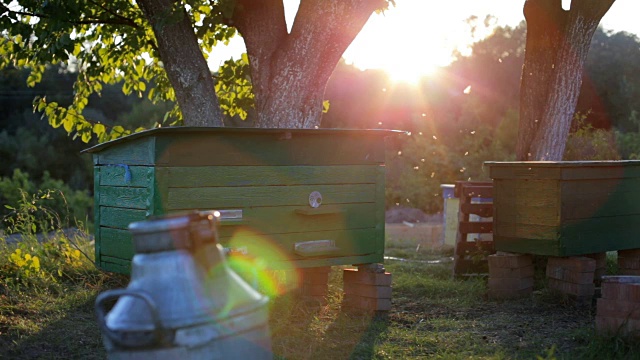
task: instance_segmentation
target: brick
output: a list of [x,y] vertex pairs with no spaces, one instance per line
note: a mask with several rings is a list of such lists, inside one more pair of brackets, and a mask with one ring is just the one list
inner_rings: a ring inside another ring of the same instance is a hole
[[621,268],[620,267],[619,272],[621,275],[640,276],[640,269],[629,269]]
[[580,284],[588,284],[594,282],[595,275],[595,271],[585,272],[579,272],[573,271],[567,268],[562,266],[558,266],[548,265],[546,271],[546,276],[549,278],[560,280],[571,283]]
[[490,267],[489,270],[489,278],[517,278],[530,277],[534,275],[534,269],[533,265],[524,267],[516,268],[512,268]]
[[500,254],[495,254],[487,256],[489,267],[489,269],[494,268],[518,268],[530,266],[532,265],[532,259],[531,255],[521,254],[508,254],[502,253]]
[[640,257],[640,248],[636,249],[632,249],[622,250],[618,250],[618,257]]
[[593,259],[596,260],[596,270],[600,268],[606,268],[607,257],[606,252],[602,252],[600,253],[596,253],[584,255],[584,257],[588,257]]
[[618,260],[618,265],[620,269],[625,269],[640,270],[640,258],[638,257],[620,257],[619,255]]
[[579,284],[571,283],[560,280],[549,278],[548,283],[549,288],[556,290],[564,294],[572,295],[580,298],[585,297],[593,297],[595,290],[595,286],[593,283],[585,284]]
[[490,290],[503,289],[510,289],[514,291],[520,290],[532,287],[534,283],[533,277],[517,278],[494,278],[490,277],[488,280],[488,286]]
[[599,298],[597,304],[597,310],[596,314],[604,317],[627,318],[631,319],[640,320],[640,303],[636,302],[632,302],[620,300],[611,300],[613,299]]
[[551,267],[553,268],[560,267],[565,268],[572,271],[579,272],[594,272],[596,267],[596,260],[586,257],[548,257],[547,268]]
[[355,269],[345,269],[343,272],[343,277],[344,283],[349,283],[364,284],[380,286],[390,286],[392,281],[392,276],[389,272],[381,273],[376,273],[363,271],[359,271]]
[[303,270],[301,278],[303,284],[327,284],[329,279],[329,273],[321,272],[304,272]]
[[595,319],[596,327],[596,331],[601,334],[612,335],[632,336],[636,338],[640,335],[640,321],[632,319],[626,319],[622,318],[599,316],[598,314]]
[[391,310],[391,299],[385,298],[372,298],[366,297],[350,294],[345,294],[344,299],[344,303],[345,307],[373,311],[387,311]]
[[640,303],[640,283],[615,283],[603,281],[601,288],[602,298],[615,300],[619,300],[632,302],[636,302]]
[[378,286],[362,284],[350,283],[344,283],[344,293],[346,294],[355,295],[372,298],[386,298],[390,299],[392,294],[392,288],[389,286]]
[[302,287],[302,295],[305,296],[325,296],[328,292],[328,286],[325,282],[325,284],[303,284]]
[[606,268],[596,268],[595,272],[594,273],[594,281],[598,281],[598,282],[602,280],[602,277],[606,275]]

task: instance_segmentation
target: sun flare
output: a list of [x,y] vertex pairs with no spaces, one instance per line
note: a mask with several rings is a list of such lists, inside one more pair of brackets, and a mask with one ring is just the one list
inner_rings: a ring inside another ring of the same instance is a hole
[[[381,69],[385,71],[393,82],[400,82],[414,84],[418,83],[421,78],[431,76],[441,67],[448,65],[452,60],[452,53],[457,50],[464,54],[473,39],[471,32],[471,25],[458,17],[452,17],[451,13],[434,12],[434,7],[432,3],[425,1],[397,2],[396,7],[392,7],[383,14],[372,16],[369,20],[360,34],[344,54],[346,61],[362,69]],[[481,26],[477,26],[477,30],[484,30]]]

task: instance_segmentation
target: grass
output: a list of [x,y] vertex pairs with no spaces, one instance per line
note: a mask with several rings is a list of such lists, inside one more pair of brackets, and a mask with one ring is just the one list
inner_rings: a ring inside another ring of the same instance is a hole
[[[486,298],[485,279],[451,280],[450,251],[416,250],[415,243],[408,241],[395,241],[387,243],[387,255],[412,261],[388,260],[384,265],[393,275],[393,309],[386,314],[359,313],[342,310],[341,267],[334,267],[330,275],[330,289],[327,305],[321,305],[304,301],[291,292],[273,299],[270,304],[272,344],[275,359],[401,359],[405,358],[452,359],[619,359],[640,358],[640,345],[618,337],[605,338],[594,335],[594,307],[575,307],[543,289],[536,291],[532,297],[514,301],[491,301]],[[96,295],[107,289],[127,287],[128,277],[100,272],[88,261],[68,263],[64,256],[58,256],[56,265],[40,259],[42,271],[56,267],[63,270],[62,275],[41,276],[33,281],[24,281],[25,273],[8,259],[15,253],[15,247],[3,246],[0,252],[0,358],[23,359],[104,359],[106,355],[96,323],[93,307]],[[44,257],[43,244],[29,242],[21,248],[26,252]],[[75,244],[84,250],[91,246],[86,240],[76,240]],[[61,254],[67,248],[64,241],[59,241]],[[49,256],[58,254],[49,248]]]

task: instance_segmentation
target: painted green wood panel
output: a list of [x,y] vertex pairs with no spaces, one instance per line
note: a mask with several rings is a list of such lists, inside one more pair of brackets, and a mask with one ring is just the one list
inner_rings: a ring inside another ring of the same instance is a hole
[[617,250],[631,249],[640,247],[640,241],[638,237],[640,233],[640,215],[631,215],[627,216],[617,216],[568,221],[564,223],[561,229],[560,244],[566,248],[566,254],[576,255]]
[[130,274],[131,268],[131,261],[123,259],[105,256],[103,256],[103,260],[100,267],[104,270],[124,274]]
[[168,167],[169,177],[168,183],[173,187],[204,187],[227,186],[256,186],[306,184],[348,184],[373,183],[376,178],[377,165],[360,165],[344,166],[213,166],[191,167]]
[[640,162],[634,160],[634,162],[622,164],[614,164],[618,162],[607,162],[602,166],[569,167],[563,169],[562,176],[562,180],[574,180],[597,179],[611,179],[634,178],[640,177]]
[[119,187],[105,186],[100,186],[99,193],[98,205],[103,206],[119,207],[137,209],[147,209],[150,201],[150,190],[147,188]]
[[341,206],[343,211],[339,213],[332,214],[312,215],[304,215],[296,213],[297,207],[288,206],[284,207],[263,207],[243,209],[243,218],[246,219],[241,227],[233,226],[223,226],[219,228],[220,236],[225,236],[235,231],[235,228],[248,229],[254,229],[264,234],[268,234],[292,232],[371,228],[375,227],[375,208],[369,204],[346,204]]
[[355,256],[333,257],[327,258],[302,260],[295,260],[288,262],[275,262],[269,265],[271,269],[289,269],[293,266],[299,268],[322,267],[329,266],[350,265],[376,263],[381,263],[384,261],[383,254],[369,254],[371,255]]
[[293,134],[291,139],[283,139],[283,133],[265,134],[254,133],[240,134],[193,133],[182,136],[170,136],[166,134],[158,134],[156,141],[156,164],[164,166],[210,166],[223,165],[227,166],[250,165],[254,166],[315,165],[341,165],[380,164],[384,162],[384,148],[380,138],[369,136],[355,136],[351,138],[343,136],[339,134],[329,137],[325,135],[301,135]]
[[563,219],[582,219],[598,217],[640,214],[640,179],[615,179],[611,180],[592,180],[563,182],[562,187],[562,192],[563,202],[562,209]]
[[375,244],[376,229],[370,229],[358,229],[331,231],[318,231],[294,233],[263,235],[258,233],[240,232],[231,237],[220,238],[220,242],[222,246],[235,248],[246,247],[250,255],[266,258],[268,263],[274,258],[302,259],[303,257],[294,253],[294,246],[296,242],[312,241],[317,240],[334,240],[336,245],[339,249],[334,256],[358,255],[376,253],[377,251]]
[[100,227],[99,230],[102,241],[101,252],[101,256],[109,256],[124,259],[130,259],[134,256],[134,251],[131,234],[126,230],[104,227]]
[[136,139],[128,142],[123,142],[117,146],[112,146],[105,149],[94,155],[94,164],[116,164],[137,165],[153,165],[155,162],[155,138],[152,137]]
[[529,254],[533,254],[545,256],[563,256],[564,250],[560,248],[559,242],[556,240],[535,239],[518,237],[510,237],[498,235],[494,232],[493,239],[495,249],[499,251]]
[[[499,236],[513,238],[549,240],[557,241],[559,237],[559,232],[560,230],[558,226],[552,226],[523,223],[514,223],[504,222],[499,219],[494,219],[493,234]],[[497,249],[502,251],[503,250],[497,247]]]
[[376,183],[375,206],[375,227],[376,231],[375,238],[375,250],[376,254],[383,255],[385,246],[385,199],[386,201],[385,192],[385,184],[386,168],[383,166],[378,166],[376,173]]
[[[100,166],[101,170],[100,185],[113,186],[149,187],[151,187],[154,168],[146,166],[127,166],[127,167],[120,165],[105,165]],[[127,177],[127,168],[130,174]]]
[[360,184],[358,185],[310,185],[288,186],[245,187],[219,187],[197,188],[170,188],[168,196],[168,209],[172,210],[189,209],[220,209],[253,206],[284,206],[288,205],[307,206],[309,194],[314,191],[319,191],[322,195],[324,205],[374,202],[376,186],[372,184]]
[[127,230],[130,223],[133,222],[146,220],[146,211],[144,210],[121,208],[102,206],[100,208],[101,227],[102,226]]
[[147,215],[160,215],[168,213],[168,206],[167,206],[169,195],[169,173],[170,169],[161,167],[155,169],[153,186],[152,189],[152,193],[150,197],[150,203]]
[[[100,185],[99,185],[101,177],[101,168],[96,166],[94,169],[94,225],[97,229],[100,226],[101,222],[99,207],[100,190]],[[95,237],[94,244],[94,248],[95,260],[96,264],[101,264],[101,238],[99,232],[100,231],[96,231],[94,237]]]

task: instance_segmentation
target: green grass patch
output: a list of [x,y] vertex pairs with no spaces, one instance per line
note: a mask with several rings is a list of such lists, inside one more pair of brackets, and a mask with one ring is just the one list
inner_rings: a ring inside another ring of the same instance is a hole
[[[624,359],[640,357],[640,344],[622,338],[597,336],[594,332],[594,307],[576,307],[543,289],[536,290],[530,298],[507,301],[491,301],[486,298],[486,279],[480,277],[452,280],[450,252],[419,249],[409,242],[389,242],[386,254],[398,259],[385,262],[386,269],[393,274],[393,309],[385,314],[348,311],[342,308],[342,267],[333,267],[330,276],[329,295],[326,305],[305,301],[292,292],[273,298],[270,304],[270,326],[275,359],[406,359],[411,358],[444,359]],[[93,266],[91,243],[89,238],[67,239],[61,236],[45,244],[27,238],[21,245],[1,245],[0,253],[0,358],[23,359],[104,359],[106,355],[94,313],[95,298],[101,291],[127,286],[128,277],[101,272]],[[39,258],[37,267],[32,263],[35,257]]]

